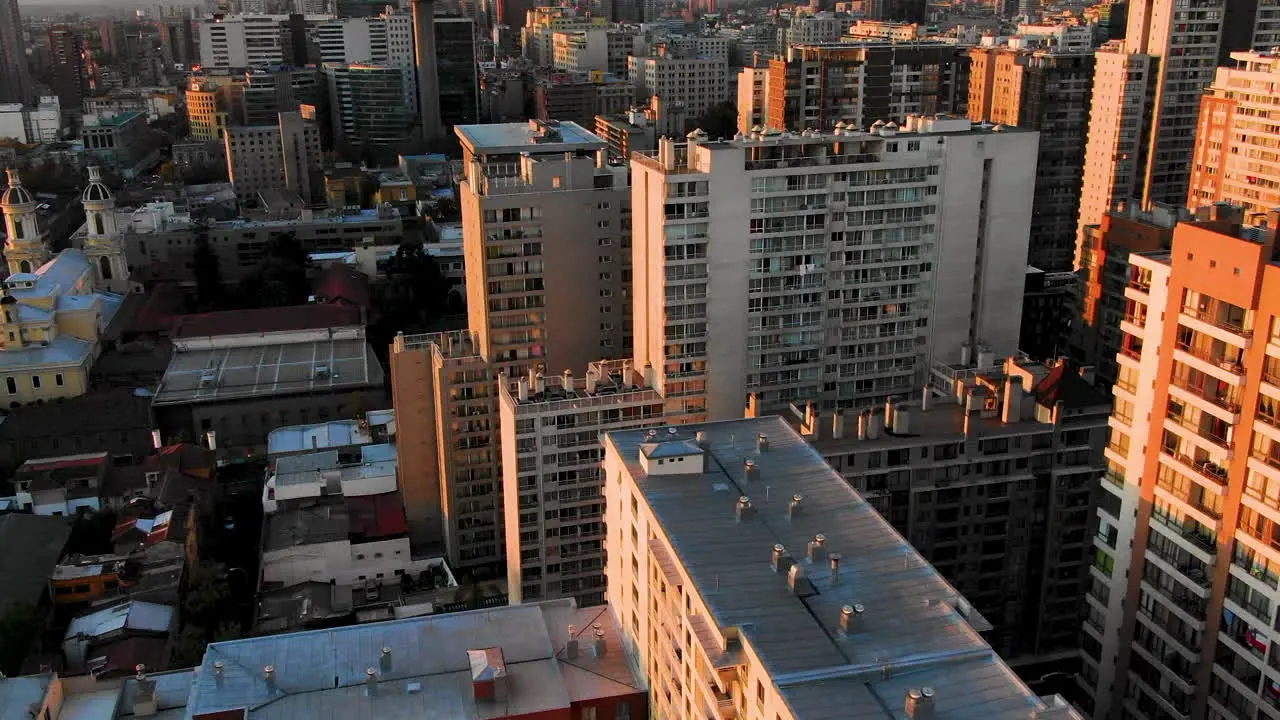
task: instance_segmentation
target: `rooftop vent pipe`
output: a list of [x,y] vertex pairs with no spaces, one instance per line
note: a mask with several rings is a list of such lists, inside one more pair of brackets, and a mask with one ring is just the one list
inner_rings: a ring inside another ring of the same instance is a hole
[[750,460],[745,460],[744,465],[745,479],[749,482],[754,482],[759,480],[759,471],[754,462]]
[[392,649],[388,646],[384,646],[382,649],[379,662],[382,672],[386,673],[392,671]]
[[767,451],[769,449],[769,445],[767,435],[763,433],[759,433],[757,436],[757,450],[762,453]]
[[854,604],[841,607],[839,628],[842,634],[854,634],[862,631],[862,616],[865,610],[864,606],[860,604]]
[[568,637],[565,649],[565,654],[567,659],[575,659],[578,654],[578,641],[575,636],[575,626],[571,624],[567,628],[567,633]]
[[597,657],[602,657],[606,654],[607,648],[604,630],[599,628],[594,630],[593,655]]
[[929,687],[917,688],[910,689],[907,693],[905,701],[905,711],[909,720],[934,720],[934,690]]
[[377,694],[378,680],[376,668],[370,667],[366,671],[366,678],[365,682],[367,691],[367,694],[371,696]]
[[215,683],[217,687],[221,687],[223,683],[224,671],[225,664],[222,660],[214,661],[213,667]]
[[840,553],[833,552],[829,556],[831,584],[834,586],[839,583],[840,565],[842,557]]
[[792,518],[799,510],[803,497],[802,495],[797,493],[793,495],[787,509],[787,515],[788,519]]
[[752,510],[752,505],[748,496],[743,495],[739,497],[736,507],[736,518],[740,523],[745,517],[749,517]]
[[273,665],[265,665],[263,672],[265,682],[268,688],[272,690],[276,689],[275,669]]

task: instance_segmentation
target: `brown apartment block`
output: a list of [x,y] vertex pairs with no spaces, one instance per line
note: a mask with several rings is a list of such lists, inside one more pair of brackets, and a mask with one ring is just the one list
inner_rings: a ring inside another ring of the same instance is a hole
[[1071,354],[1079,363],[1095,368],[1095,386],[1108,393],[1117,380],[1118,367],[1116,358],[1121,346],[1121,325],[1129,316],[1124,290],[1129,281],[1131,254],[1157,252],[1167,249],[1172,239],[1174,227],[1180,215],[1177,209],[1158,207],[1148,212],[1141,211],[1135,203],[1123,205],[1104,216],[1100,225],[1086,226],[1081,244],[1081,284],[1078,314],[1072,329]]
[[855,44],[798,45],[788,48],[785,57],[770,59],[766,81],[766,122],[770,129],[799,131],[812,128],[829,131],[839,122],[864,130],[877,120],[904,123],[908,115],[965,114],[969,85],[969,59],[962,48],[945,43],[919,42],[908,45],[874,41]]
[[1270,213],[1265,226],[1241,224],[1238,209],[1215,207],[1201,213],[1199,221],[1178,224],[1168,253],[1133,255],[1129,285],[1123,290],[1130,309],[1119,356],[1122,380],[1116,385],[1103,498],[1098,507],[1098,532],[1094,544],[1094,578],[1085,630],[1083,683],[1091,695],[1095,717],[1273,718],[1280,707],[1280,648],[1274,633],[1280,577],[1280,327],[1280,270],[1275,249],[1280,213]]

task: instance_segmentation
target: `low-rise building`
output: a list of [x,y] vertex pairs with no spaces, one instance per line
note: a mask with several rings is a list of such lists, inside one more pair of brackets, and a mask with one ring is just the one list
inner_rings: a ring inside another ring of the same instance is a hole
[[81,138],[85,151],[97,159],[98,163],[118,173],[122,178],[129,180],[147,172],[160,162],[160,144],[153,141],[145,113],[138,111],[127,111],[118,113],[110,112],[84,116],[81,131]]
[[[145,273],[164,270],[166,280],[193,284],[198,247],[206,246],[217,259],[220,275],[224,283],[235,283],[258,269],[269,240],[274,234],[291,233],[307,251],[349,250],[366,245],[398,245],[403,236],[403,223],[398,213],[388,208],[359,209],[341,208],[325,211],[291,210],[274,214],[250,213],[236,219],[207,221],[193,217],[190,206],[199,203],[200,197],[187,200],[187,211],[170,201],[150,202],[131,210],[112,211],[129,267]],[[77,246],[83,243],[88,228],[81,228],[71,240]]]
[[92,610],[73,618],[64,634],[62,647],[67,669],[76,672],[87,672],[106,678],[135,674],[138,668],[162,669],[169,664],[172,635],[177,628],[178,609],[174,606],[129,599],[104,608]]
[[101,493],[110,464],[110,458],[106,452],[34,459],[24,462],[17,470],[11,480],[12,498],[17,508],[37,515],[73,517],[98,511],[103,507]]
[[235,448],[237,453],[264,451],[267,434],[276,427],[349,416],[364,407],[385,406],[382,368],[367,343],[359,311],[338,305],[309,305],[186,316],[176,325],[172,337],[175,352],[153,399],[153,413],[164,441],[205,440],[214,448]]
[[186,710],[188,717],[199,719],[229,717],[334,720],[356,717],[432,717],[440,715],[467,720],[502,720],[533,717],[561,720],[589,717],[648,718],[647,686],[624,640],[619,621],[609,608],[575,608],[570,600],[550,602],[366,624],[314,632],[279,635],[209,644],[194,680]]

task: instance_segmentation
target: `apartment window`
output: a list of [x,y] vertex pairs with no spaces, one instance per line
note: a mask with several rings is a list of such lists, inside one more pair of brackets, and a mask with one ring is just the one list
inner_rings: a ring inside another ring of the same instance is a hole
[[16,380],[12,377],[7,377],[6,380],[7,389],[9,394],[16,394],[17,390]]
[[597,710],[593,707],[582,707],[581,720],[597,720]]
[[38,375],[33,375],[31,379],[33,389],[40,389],[41,385],[41,377]]

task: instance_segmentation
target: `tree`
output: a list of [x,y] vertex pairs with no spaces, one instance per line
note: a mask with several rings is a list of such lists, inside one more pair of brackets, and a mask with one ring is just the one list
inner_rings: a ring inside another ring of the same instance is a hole
[[307,276],[309,260],[302,244],[293,232],[272,233],[264,250],[264,255],[257,271],[245,277],[239,285],[239,297],[249,302],[248,307],[276,307],[306,303],[310,288]]
[[222,280],[218,259],[210,244],[207,230],[202,230],[197,237],[193,255],[194,267],[193,271],[195,280],[197,301],[200,311],[207,311],[216,308],[221,301],[223,293]]
[[44,626],[43,618],[34,606],[27,603],[14,603],[5,608],[0,617],[0,671],[9,676],[17,675],[20,671],[22,663],[31,647],[43,630]]
[[447,305],[448,284],[435,260],[420,243],[403,243],[387,262],[383,306],[385,321],[391,324],[393,331],[421,332],[427,329],[444,311]]
[[737,133],[737,109],[735,103],[726,101],[710,106],[694,123],[690,130],[696,127],[706,132],[709,138],[731,138]]
[[90,515],[78,518],[72,526],[71,534],[64,550],[64,554],[74,554],[91,555],[111,553],[113,549],[111,542],[111,535],[116,523],[116,515],[109,510],[103,510]]

